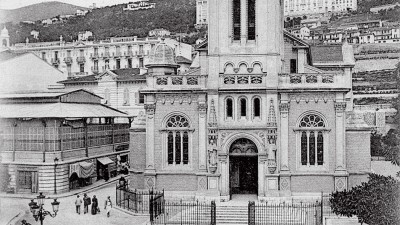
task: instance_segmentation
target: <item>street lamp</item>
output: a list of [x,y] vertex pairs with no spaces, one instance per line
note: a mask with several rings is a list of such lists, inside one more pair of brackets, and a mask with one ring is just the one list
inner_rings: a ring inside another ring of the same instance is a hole
[[45,196],[41,193],[40,194],[37,198],[38,203],[35,202],[33,198],[29,204],[28,204],[33,215],[36,221],[40,220],[41,225],[43,225],[43,221],[47,215],[51,216],[53,218],[56,216],[59,209],[60,202],[57,201],[57,199],[54,199],[53,203],[52,201],[51,203],[54,214],[48,211],[43,208]]
[[56,158],[54,158],[54,194],[57,194],[56,181],[57,177],[56,179],[56,168],[59,160],[56,156]]

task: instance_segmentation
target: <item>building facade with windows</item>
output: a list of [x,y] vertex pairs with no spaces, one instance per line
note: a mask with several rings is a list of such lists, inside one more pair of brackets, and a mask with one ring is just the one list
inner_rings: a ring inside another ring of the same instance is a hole
[[[150,51],[155,45],[161,41],[161,38],[155,37],[142,38],[132,37],[126,37],[110,38],[109,40],[93,41],[79,41],[71,43],[64,42],[60,36],[60,41],[54,42],[28,43],[20,43],[15,45],[11,48],[15,53],[28,52],[32,52],[50,64],[67,74],[69,78],[98,74],[110,70],[129,68],[144,68],[144,65],[147,63]],[[181,56],[190,60],[192,59],[191,52],[192,48],[190,45],[182,43],[172,39],[168,39],[164,41],[175,49],[176,56]]]
[[208,23],[208,0],[196,0],[196,25],[207,25]]
[[101,104],[101,97],[83,90],[69,92],[36,92],[13,94],[0,94],[0,101],[1,109],[0,118],[0,177],[2,181],[1,190],[14,193],[37,193],[41,192],[51,194],[67,192],[73,189],[88,185],[97,180],[115,176],[120,168],[128,162],[129,144],[129,122],[127,117],[123,122],[115,123],[115,118],[128,116],[122,112]]
[[198,68],[193,68],[184,74],[177,74],[177,64],[173,57],[173,49],[162,43],[156,45],[150,56],[146,78],[147,86],[139,92],[145,94],[146,125],[144,130],[138,130],[133,139],[136,143],[131,154],[132,166],[131,177],[134,188],[149,188],[164,189],[167,194],[182,197],[228,201],[233,194],[255,194],[260,199],[282,196],[310,195],[347,189],[367,179],[370,168],[369,128],[361,116],[352,112],[352,86],[351,71],[355,64],[351,46],[346,43],[342,45],[313,47],[283,30],[283,5],[277,0],[270,1],[248,0],[208,0],[209,10],[208,40],[196,46],[199,53]]
[[333,12],[342,12],[350,10],[357,10],[357,0],[299,0],[284,0],[284,16],[298,16],[312,14],[317,14]]

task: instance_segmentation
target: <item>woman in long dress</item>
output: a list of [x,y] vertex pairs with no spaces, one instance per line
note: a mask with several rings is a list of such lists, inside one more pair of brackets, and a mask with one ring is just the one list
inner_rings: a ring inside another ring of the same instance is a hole
[[107,213],[107,217],[111,216],[110,215],[110,212],[112,207],[112,203],[110,197],[111,196],[108,196],[105,202],[105,206],[104,210],[105,209]]
[[94,195],[92,199],[92,206],[91,211],[92,215],[93,215],[97,214],[98,206],[98,200],[95,195]]

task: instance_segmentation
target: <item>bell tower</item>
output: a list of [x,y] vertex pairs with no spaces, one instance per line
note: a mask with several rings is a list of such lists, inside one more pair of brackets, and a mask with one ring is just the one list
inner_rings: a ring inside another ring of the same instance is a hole
[[10,47],[10,43],[9,38],[10,38],[8,30],[7,30],[5,26],[1,31],[0,37],[1,45],[2,48],[6,47],[6,48]]
[[[225,73],[227,64],[232,65],[234,69],[238,69],[242,63],[245,63],[248,69],[252,70],[254,64],[257,63],[261,66],[263,73],[268,73],[268,82],[265,84],[275,89],[277,85],[277,74],[280,73],[281,65],[281,60],[283,57],[283,8],[281,0],[209,0],[209,27],[208,38],[209,72],[209,79],[217,81],[218,74]],[[211,85],[209,88],[218,88]],[[211,82],[215,85],[219,82]]]

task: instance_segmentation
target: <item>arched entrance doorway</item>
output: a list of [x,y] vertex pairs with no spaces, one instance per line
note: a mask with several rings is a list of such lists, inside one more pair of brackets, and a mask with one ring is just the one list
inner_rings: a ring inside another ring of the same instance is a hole
[[240,138],[233,142],[230,147],[229,151],[230,191],[230,195],[235,194],[258,194],[258,153],[257,148],[254,142],[248,139],[244,138]]

